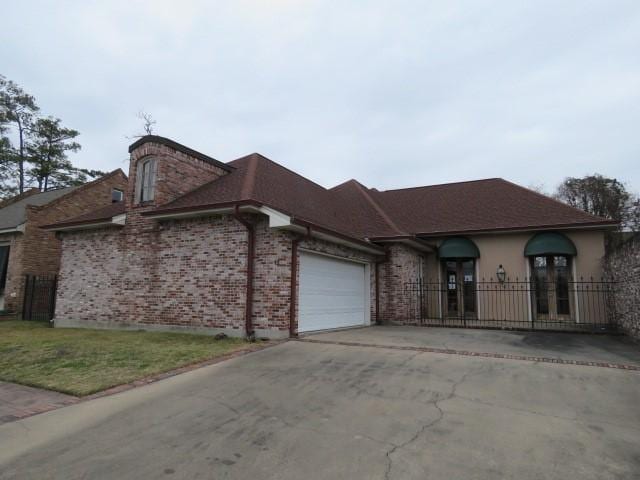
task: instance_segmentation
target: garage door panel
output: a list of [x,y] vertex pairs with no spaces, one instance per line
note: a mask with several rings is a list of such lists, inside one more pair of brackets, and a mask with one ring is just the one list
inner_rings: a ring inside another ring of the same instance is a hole
[[368,284],[365,277],[365,266],[359,263],[346,261],[316,254],[302,252],[300,259],[299,320],[299,332],[363,325],[366,321],[366,288]]

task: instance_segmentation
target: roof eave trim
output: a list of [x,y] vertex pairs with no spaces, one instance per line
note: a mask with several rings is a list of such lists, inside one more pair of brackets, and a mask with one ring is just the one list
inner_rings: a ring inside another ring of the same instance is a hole
[[300,219],[292,218],[293,227],[297,226],[303,229],[297,231],[306,231],[312,236],[329,241],[349,246],[352,248],[376,255],[385,255],[385,249],[365,240],[361,240],[326,228],[308,221]]
[[25,229],[26,223],[23,222],[17,226],[3,229],[0,229],[0,234],[11,233],[24,233]]
[[128,147],[129,154],[146,143],[157,143],[198,159],[205,162],[218,167],[228,172],[232,172],[236,168],[227,164],[172,140],[165,137],[154,135],[145,135],[137,140]]
[[236,205],[243,206],[247,206],[251,205],[256,207],[260,207],[263,205],[258,202],[250,200],[245,200],[243,201],[236,201],[224,202],[193,207],[192,206],[184,207],[151,210],[142,213],[142,216],[157,219],[167,219],[190,218],[212,214],[219,213],[220,210],[233,210]]
[[96,221],[74,223],[72,224],[64,224],[52,225],[41,227],[42,228],[49,231],[59,232],[64,231],[76,231],[96,229],[110,227],[123,227],[126,222],[126,214],[119,214],[108,219]]
[[489,229],[473,230],[460,230],[416,233],[416,237],[437,237],[455,235],[490,234],[526,232],[556,230],[605,230],[617,229],[619,225],[617,222],[608,222],[606,223],[565,224],[542,226],[512,227],[505,227]]
[[225,214],[232,213],[237,205],[242,212],[251,212],[260,213],[269,217],[269,228],[284,229],[303,233],[308,229],[333,242],[348,245],[354,248],[378,255],[385,254],[383,249],[369,242],[343,234],[302,219],[297,219],[288,213],[253,200],[241,200],[243,201],[227,202],[196,207],[188,207],[160,210],[154,210],[142,213],[143,216],[159,220],[194,218],[208,215]]
[[435,250],[432,246],[417,238],[413,236],[398,236],[394,237],[372,237],[368,239],[375,243],[379,243],[383,244],[390,243],[399,243],[403,244],[420,251],[427,252],[434,252]]

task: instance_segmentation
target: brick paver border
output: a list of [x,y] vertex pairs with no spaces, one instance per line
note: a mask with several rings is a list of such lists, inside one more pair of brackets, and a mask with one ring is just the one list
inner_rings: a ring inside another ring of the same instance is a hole
[[323,340],[308,338],[298,338],[297,341],[310,343],[365,347],[389,349],[394,350],[415,351],[419,352],[479,357],[502,359],[569,365],[587,366],[635,371],[640,371],[640,365],[600,362],[585,361],[581,360],[571,360],[559,358],[541,357],[510,354],[504,354],[493,352],[480,352],[430,347],[404,346],[365,343],[363,342],[352,342]]
[[245,347],[221,356],[190,364],[165,372],[152,375],[124,384],[112,387],[96,393],[81,397],[76,397],[71,395],[62,403],[44,403],[24,409],[5,421],[12,421],[21,419],[74,404],[112,395],[153,383],[184,373],[258,351],[274,346],[283,342],[283,340],[272,340],[267,342],[253,343]]
[[184,373],[204,367],[219,363],[237,357],[269,348],[283,342],[283,340],[271,340],[266,342],[260,342],[252,343],[245,347],[227,354],[206,360],[186,365],[169,371],[156,374],[146,377],[124,384],[109,388],[105,390],[79,398],[80,401],[86,401],[111,395],[133,389]]

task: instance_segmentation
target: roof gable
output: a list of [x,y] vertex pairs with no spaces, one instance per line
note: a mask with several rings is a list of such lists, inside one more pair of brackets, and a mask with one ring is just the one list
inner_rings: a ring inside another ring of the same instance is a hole
[[26,221],[26,210],[27,206],[44,206],[70,193],[80,187],[67,187],[65,188],[51,190],[30,195],[11,203],[0,209],[0,230],[17,227]]

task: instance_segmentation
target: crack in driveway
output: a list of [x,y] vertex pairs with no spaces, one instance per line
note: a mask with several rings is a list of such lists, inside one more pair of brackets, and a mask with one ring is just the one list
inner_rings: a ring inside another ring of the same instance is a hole
[[480,371],[474,373],[468,372],[461,376],[459,380],[453,383],[451,390],[447,396],[443,398],[436,398],[433,400],[426,403],[436,408],[438,412],[437,418],[421,426],[411,438],[405,442],[395,445],[389,450],[386,453],[387,465],[384,478],[385,480],[389,480],[393,466],[393,462],[392,455],[397,451],[405,448],[409,445],[414,442],[427,430],[440,422],[444,418],[445,414],[443,410],[440,406],[441,403],[449,400],[456,396],[457,388],[471,376],[477,374],[486,373],[484,368],[481,368]]

